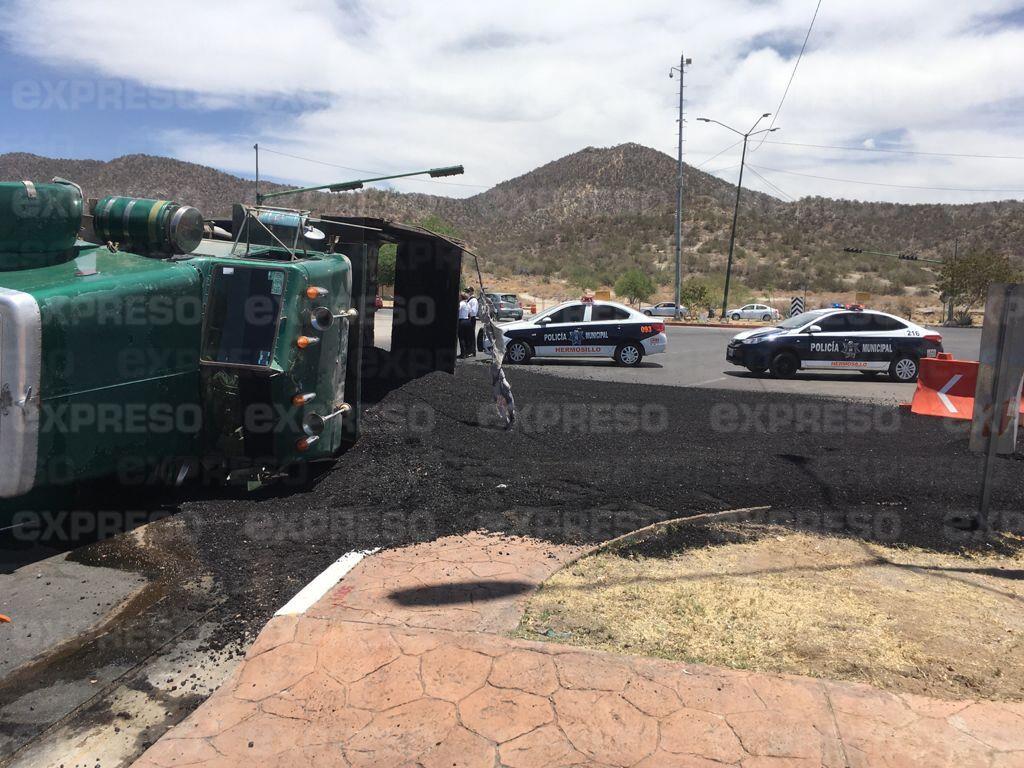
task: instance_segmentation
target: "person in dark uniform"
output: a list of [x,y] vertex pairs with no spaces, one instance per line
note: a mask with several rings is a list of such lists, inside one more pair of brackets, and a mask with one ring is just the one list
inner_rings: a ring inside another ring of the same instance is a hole
[[468,286],[467,291],[468,295],[467,304],[469,313],[470,325],[469,337],[472,341],[470,349],[470,356],[476,356],[477,347],[476,346],[476,329],[479,312],[479,301],[474,294],[474,289]]

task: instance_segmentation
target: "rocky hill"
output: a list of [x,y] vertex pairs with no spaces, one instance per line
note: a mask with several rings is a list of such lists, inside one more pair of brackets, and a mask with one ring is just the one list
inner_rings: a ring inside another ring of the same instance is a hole
[[[665,284],[672,278],[676,161],[664,153],[633,143],[612,148],[585,148],[469,198],[458,199],[424,194],[404,194],[376,189],[332,195],[311,192],[286,203],[320,211],[380,216],[405,221],[441,220],[451,225],[486,258],[494,273],[558,276],[582,286],[609,284],[627,267],[640,266]],[[956,231],[970,231],[961,247],[1007,253],[1024,266],[1024,201],[954,205],[914,205],[860,202],[813,197],[787,203],[765,194],[744,191],[736,255],[737,280],[754,289],[868,290],[876,293],[926,290],[934,280],[926,266],[884,257],[843,254],[843,246],[914,252],[925,258],[948,258]],[[132,154],[106,162],[47,158],[26,154],[0,154],[0,178],[46,180],[57,175],[77,181],[92,198],[112,193],[172,199],[193,204],[209,216],[224,215],[235,201],[253,202],[254,182],[207,167],[162,157]],[[688,166],[686,174],[684,229],[684,262],[687,274],[715,278],[722,272],[736,187]]]

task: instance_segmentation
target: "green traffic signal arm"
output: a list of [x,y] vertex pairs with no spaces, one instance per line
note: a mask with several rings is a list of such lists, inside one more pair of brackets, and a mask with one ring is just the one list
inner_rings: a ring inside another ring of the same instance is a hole
[[[899,254],[859,248],[845,247],[843,251],[849,253],[859,253],[892,257],[899,259],[916,261],[937,264],[945,264],[944,261],[913,256],[912,254]],[[906,258],[910,256],[913,258]]]
[[461,165],[428,169],[406,173],[388,175],[376,177],[343,182],[339,182],[303,188],[277,191],[258,195],[257,205],[266,199],[320,190],[341,191],[355,190],[361,188],[364,184],[379,181],[429,174],[432,178],[463,174],[465,168]]

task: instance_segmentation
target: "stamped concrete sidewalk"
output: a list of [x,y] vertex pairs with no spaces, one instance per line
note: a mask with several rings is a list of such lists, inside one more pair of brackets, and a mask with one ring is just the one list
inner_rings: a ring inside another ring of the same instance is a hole
[[472,534],[380,553],[364,561],[303,616],[278,616],[267,625],[232,678],[182,724],[171,730],[134,764],[142,768],[182,766],[385,766],[546,768],[578,765],[683,768],[781,768],[785,766],[894,766],[1024,768],[1024,704],[952,701],[886,693],[863,685],[726,670],[512,639],[500,634],[514,629],[532,590],[554,571],[580,554],[580,550],[525,539]]

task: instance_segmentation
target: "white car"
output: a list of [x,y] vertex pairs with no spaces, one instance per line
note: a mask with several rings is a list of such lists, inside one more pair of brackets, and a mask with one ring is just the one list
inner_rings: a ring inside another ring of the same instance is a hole
[[573,358],[610,358],[620,365],[637,367],[645,356],[665,352],[667,345],[664,323],[655,321],[638,311],[614,302],[593,300],[566,302],[526,320],[506,324],[501,326],[506,346],[505,360],[522,365],[534,357]]
[[733,320],[756,320],[764,322],[771,322],[779,320],[781,317],[779,311],[765,304],[747,304],[740,308],[727,310],[726,316]]
[[[648,316],[669,317],[675,317],[676,309],[676,304],[673,302],[662,302],[651,307],[643,309],[642,313]],[[685,316],[688,311],[685,306],[680,305],[679,312],[680,316]]]

